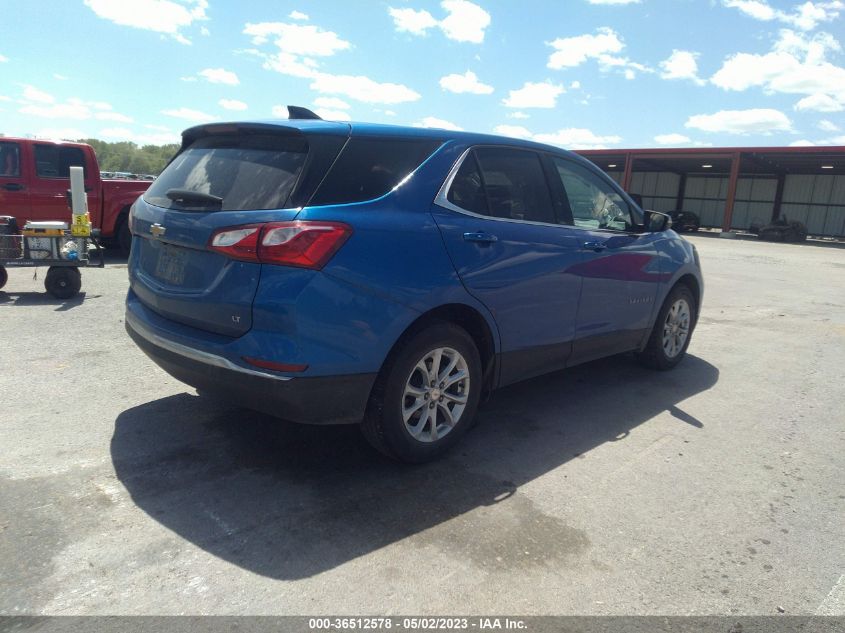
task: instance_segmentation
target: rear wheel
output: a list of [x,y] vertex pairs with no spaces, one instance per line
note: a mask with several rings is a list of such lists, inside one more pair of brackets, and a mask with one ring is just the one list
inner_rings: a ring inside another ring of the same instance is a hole
[[682,360],[685,355],[695,323],[696,316],[694,310],[695,302],[692,293],[686,285],[679,284],[672,289],[661,308],[648,342],[643,351],[639,353],[638,357],[643,364],[654,369],[665,370],[673,368]]
[[477,409],[482,388],[480,355],[471,337],[460,327],[447,323],[436,323],[415,335],[392,354],[385,366],[373,391],[362,428],[365,437],[380,451],[393,458],[408,462],[424,462],[437,458],[454,445],[469,428]]
[[59,299],[67,299],[71,298],[77,294],[81,288],[81,275],[78,269],[73,267],[50,267],[44,281],[45,288],[50,294]]
[[0,290],[4,287],[8,280],[8,274],[5,268],[6,267],[0,266]]

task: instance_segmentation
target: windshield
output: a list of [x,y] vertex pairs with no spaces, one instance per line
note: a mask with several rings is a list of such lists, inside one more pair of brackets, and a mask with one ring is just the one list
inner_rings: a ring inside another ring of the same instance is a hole
[[175,158],[144,195],[144,201],[157,206],[188,211],[229,211],[275,209],[285,207],[302,170],[309,149],[304,138],[273,135],[221,135],[201,138]]

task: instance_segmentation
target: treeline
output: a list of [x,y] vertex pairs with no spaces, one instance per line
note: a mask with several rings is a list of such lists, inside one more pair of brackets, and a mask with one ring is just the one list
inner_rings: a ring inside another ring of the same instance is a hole
[[167,163],[180,147],[176,144],[162,145],[148,145],[140,146],[132,142],[116,142],[112,143],[90,138],[77,141],[93,146],[96,153],[101,171],[116,171],[140,174],[159,175]]

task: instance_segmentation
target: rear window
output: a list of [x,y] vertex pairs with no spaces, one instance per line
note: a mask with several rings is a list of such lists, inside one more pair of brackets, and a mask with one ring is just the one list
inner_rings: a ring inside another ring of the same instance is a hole
[[389,192],[410,174],[442,144],[440,140],[414,139],[352,138],[349,142],[310,202],[312,206],[358,202],[375,199]]
[[305,138],[274,135],[218,135],[198,139],[172,161],[143,196],[146,202],[157,206],[182,210],[210,210],[235,211],[285,208],[306,160],[308,148]]

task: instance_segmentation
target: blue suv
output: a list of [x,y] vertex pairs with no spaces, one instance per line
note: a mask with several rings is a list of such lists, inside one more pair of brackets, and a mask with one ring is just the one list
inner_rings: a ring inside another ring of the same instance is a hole
[[609,355],[633,351],[650,367],[668,370],[683,359],[699,314],[703,285],[696,249],[672,231],[667,216],[641,210],[621,188],[590,162],[555,147],[496,136],[438,130],[322,121],[305,109],[291,108],[292,120],[201,125],[185,131],[180,151],[131,211],[130,289],[126,301],[126,329],[139,347],[169,374],[199,390],[290,421],[318,424],[356,423],[379,450],[404,461],[424,461],[442,454],[470,427],[481,399],[498,387]]

